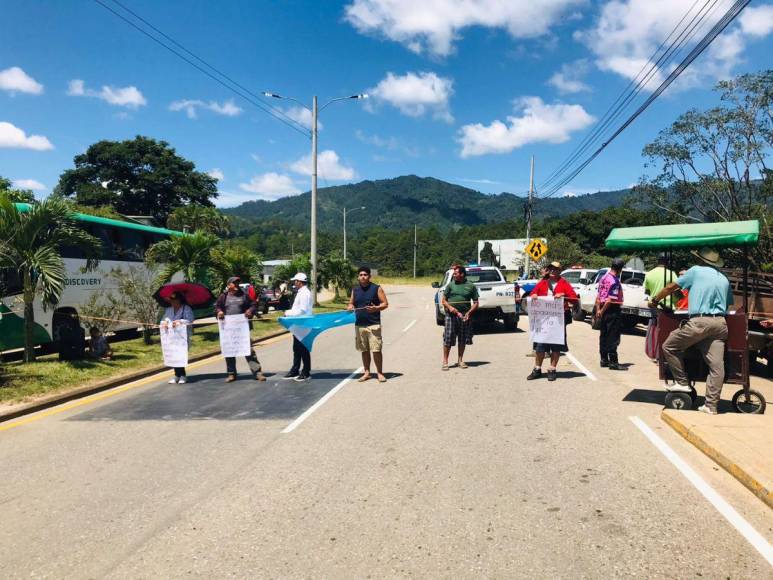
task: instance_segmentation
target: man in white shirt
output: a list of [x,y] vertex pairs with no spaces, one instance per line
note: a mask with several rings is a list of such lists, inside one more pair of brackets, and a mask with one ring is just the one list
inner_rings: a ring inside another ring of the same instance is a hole
[[[312,296],[308,286],[308,280],[305,273],[299,272],[291,279],[296,290],[296,294],[291,309],[285,312],[285,316],[289,317],[296,316],[305,316],[312,315]],[[291,369],[283,378],[289,380],[291,379],[297,382],[305,382],[310,380],[311,366],[311,359],[310,352],[302,342],[293,335],[293,364]]]

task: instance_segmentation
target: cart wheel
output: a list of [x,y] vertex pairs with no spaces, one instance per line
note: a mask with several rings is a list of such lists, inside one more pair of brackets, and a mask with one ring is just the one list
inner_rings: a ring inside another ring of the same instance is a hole
[[677,410],[688,410],[693,408],[694,400],[690,393],[678,392],[668,392],[665,397],[665,407]]
[[759,391],[749,389],[748,398],[745,394],[743,388],[734,394],[732,400],[732,404],[737,412],[747,414],[763,414],[766,407],[766,401],[763,395]]

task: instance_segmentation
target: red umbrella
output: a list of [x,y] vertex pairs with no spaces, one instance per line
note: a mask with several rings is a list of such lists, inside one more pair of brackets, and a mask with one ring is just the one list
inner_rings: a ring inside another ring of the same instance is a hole
[[170,306],[169,297],[172,293],[176,293],[180,295],[186,303],[192,307],[196,308],[209,306],[214,303],[215,298],[211,291],[206,286],[197,283],[183,282],[166,284],[159,288],[153,296],[162,306]]

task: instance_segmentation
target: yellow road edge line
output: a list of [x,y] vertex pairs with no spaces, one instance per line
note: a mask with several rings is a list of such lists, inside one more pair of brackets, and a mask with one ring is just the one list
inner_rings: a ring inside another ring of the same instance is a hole
[[693,432],[664,409],[661,413],[661,419],[680,435],[726,471],[769,507],[773,509],[773,491],[768,490],[763,484],[719,451]]
[[[0,432],[31,423],[50,416],[54,415],[91,403],[99,401],[148,384],[171,375],[172,370],[165,370],[122,386],[114,387],[103,392],[88,396],[73,402],[63,404],[31,415],[22,419],[0,425]],[[186,368],[191,369],[200,367],[222,357],[221,355],[215,355],[190,364]],[[287,339],[288,334],[283,334],[253,346],[267,345]]]

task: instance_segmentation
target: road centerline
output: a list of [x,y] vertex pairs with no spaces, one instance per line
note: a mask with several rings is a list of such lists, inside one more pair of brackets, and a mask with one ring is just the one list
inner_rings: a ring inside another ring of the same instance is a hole
[[406,332],[416,324],[417,320],[415,319],[411,321],[402,331],[404,333]]
[[598,381],[594,374],[588,370],[574,355],[567,351],[566,355],[569,360],[582,372],[592,381]]
[[629,419],[645,436],[685,477],[714,507],[766,560],[769,564],[773,565],[773,548],[761,534],[754,528],[716,491],[696,472],[662,439],[645,423],[638,416],[629,416]]
[[306,420],[310,416],[341,389],[356,375],[363,372],[364,368],[361,366],[344,379],[329,391],[313,405],[281,431],[282,434],[286,434],[292,432]]

